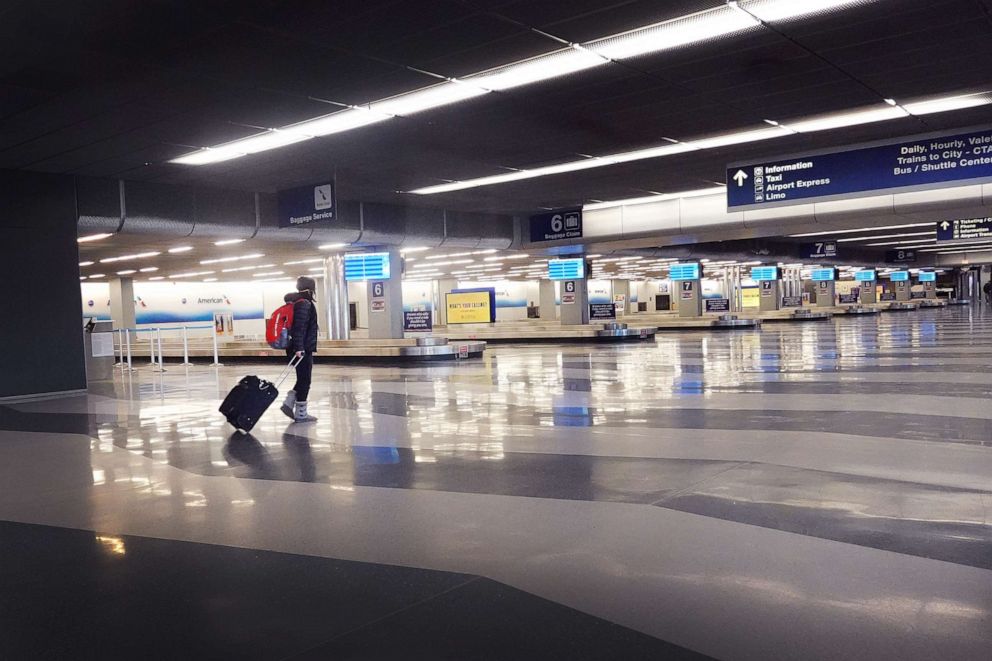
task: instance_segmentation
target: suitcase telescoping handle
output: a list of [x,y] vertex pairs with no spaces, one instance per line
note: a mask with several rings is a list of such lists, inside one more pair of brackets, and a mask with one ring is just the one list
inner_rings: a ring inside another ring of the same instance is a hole
[[282,371],[275,381],[276,388],[281,387],[283,383],[294,368],[302,362],[304,356],[297,356],[295,353],[287,365]]

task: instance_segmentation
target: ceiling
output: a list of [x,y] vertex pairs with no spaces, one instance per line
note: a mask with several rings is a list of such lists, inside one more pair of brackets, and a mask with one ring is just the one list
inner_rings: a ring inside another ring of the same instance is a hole
[[992,119],[989,107],[904,119],[430,196],[397,192],[435,184],[658,144],[665,137],[688,138],[759,125],[766,118],[787,119],[898,99],[992,88],[992,0],[886,0],[678,50],[646,56],[344,133],[208,166],[182,166],[166,162],[189,151],[335,111],[334,103],[359,104],[435,83],[430,74],[458,76],[561,48],[559,41],[579,42],[720,5],[723,0],[278,0],[94,1],[8,0],[0,11],[0,167],[269,192],[336,176],[340,198],[516,214],[598,200],[698,189],[722,180],[727,162],[987,123]]

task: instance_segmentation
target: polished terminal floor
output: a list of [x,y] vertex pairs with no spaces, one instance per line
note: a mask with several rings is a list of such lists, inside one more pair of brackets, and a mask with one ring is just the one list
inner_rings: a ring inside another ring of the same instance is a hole
[[321,421],[313,426],[292,425],[274,407],[250,436],[235,435],[216,412],[220,398],[245,372],[274,373],[276,365],[142,369],[94,386],[87,396],[0,405],[0,659],[900,659],[991,659],[992,653],[992,317],[976,309],[948,309],[766,327],[762,332],[665,334],[651,344],[600,346],[503,346],[489,350],[485,360],[406,368],[318,365],[311,405]]

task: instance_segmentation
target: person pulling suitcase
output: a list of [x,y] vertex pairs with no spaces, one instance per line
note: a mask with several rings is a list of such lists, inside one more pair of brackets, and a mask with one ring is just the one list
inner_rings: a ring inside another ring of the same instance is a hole
[[298,360],[296,368],[297,379],[293,389],[288,392],[285,400],[281,407],[282,412],[297,423],[309,423],[316,422],[317,418],[308,414],[308,399],[312,381],[313,355],[317,351],[318,328],[318,316],[314,303],[315,279],[305,276],[297,278],[296,291],[285,296],[286,303],[293,303],[293,315],[290,346],[286,350],[287,356]]

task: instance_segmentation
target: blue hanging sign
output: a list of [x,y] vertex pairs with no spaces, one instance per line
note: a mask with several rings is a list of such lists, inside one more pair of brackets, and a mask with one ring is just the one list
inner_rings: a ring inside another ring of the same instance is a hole
[[925,282],[936,282],[936,272],[920,272],[918,275],[918,281],[922,283]]
[[532,243],[582,238],[582,209],[565,209],[530,217],[530,234]]
[[732,164],[727,170],[728,208],[757,208],[833,198],[838,199],[862,196],[880,191],[930,189],[992,180],[992,127],[957,133],[929,134],[898,140],[851,146],[839,151],[822,151],[794,157],[785,157],[757,163]]
[[894,282],[904,282],[909,280],[909,272],[905,271],[897,271],[890,274],[890,280]]
[[855,273],[854,276],[856,281],[863,282],[871,282],[876,280],[876,272],[873,270],[863,270]]
[[279,226],[284,227],[304,226],[312,223],[333,221],[336,217],[336,198],[334,181],[299,187],[278,192]]
[[936,227],[937,243],[948,242],[968,242],[992,239],[992,218],[987,217],[983,218],[976,218],[937,222]]

